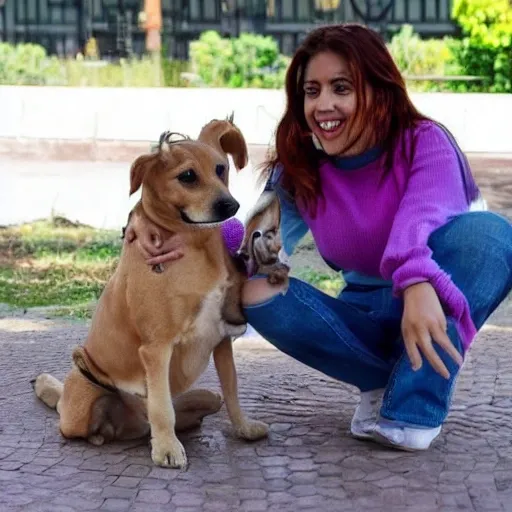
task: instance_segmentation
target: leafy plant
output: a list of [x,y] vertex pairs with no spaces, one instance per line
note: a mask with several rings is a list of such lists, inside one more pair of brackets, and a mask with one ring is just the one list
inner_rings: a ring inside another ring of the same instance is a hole
[[468,74],[486,77],[486,84],[490,92],[512,92],[512,5],[509,0],[454,0],[452,15],[461,28],[464,36],[459,44],[454,45],[455,55],[460,66]]
[[182,73],[188,70],[189,66],[187,62],[145,56],[141,58],[122,59],[117,62],[102,61],[95,58],[94,48],[90,39],[88,55],[85,59],[81,54],[75,59],[60,59],[54,56],[48,56],[45,49],[41,45],[20,43],[16,45],[8,43],[0,43],[0,84],[7,85],[57,85],[79,87],[93,86],[98,87],[158,87],[162,86],[177,87],[186,85],[182,78]]
[[237,38],[223,38],[215,31],[207,31],[202,33],[199,39],[190,43],[190,52],[192,68],[194,72],[198,74],[203,84],[215,87],[243,87],[276,88],[283,86],[288,59],[279,53],[277,42],[269,36],[243,33]]
[[441,76],[446,74],[447,68],[453,59],[453,55],[449,45],[445,39],[430,39],[424,40],[415,32],[412,25],[403,25],[398,33],[393,36],[389,44],[389,49],[397,65],[404,75],[437,75]]
[[12,45],[8,43],[0,43],[0,83],[14,85],[43,85],[55,83],[59,83],[62,79],[61,67],[57,58],[48,56],[45,49],[39,45],[29,43],[25,44]]

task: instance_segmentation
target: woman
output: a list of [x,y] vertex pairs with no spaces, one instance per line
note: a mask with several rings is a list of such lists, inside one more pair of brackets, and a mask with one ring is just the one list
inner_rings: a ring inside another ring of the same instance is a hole
[[[277,348],[309,366],[360,389],[362,395],[351,424],[351,432],[357,438],[374,440],[404,450],[426,450],[438,435],[448,412],[454,384],[464,356],[480,327],[512,288],[512,228],[508,220],[490,212],[469,212],[479,193],[464,156],[447,129],[420,114],[410,101],[402,78],[382,39],[370,29],[353,23],[318,28],[310,33],[292,59],[286,78],[287,109],[277,129],[275,158],[270,162],[267,188],[273,187],[278,195],[282,211],[281,233],[285,255],[290,255],[303,235],[310,229],[322,257],[334,269],[343,270],[346,286],[335,299],[294,278],[286,292],[257,277],[246,283],[242,298],[247,321]],[[172,238],[159,248],[146,241],[156,227],[137,219],[129,227],[130,239],[143,237],[140,247],[161,261],[181,256],[180,240]]]

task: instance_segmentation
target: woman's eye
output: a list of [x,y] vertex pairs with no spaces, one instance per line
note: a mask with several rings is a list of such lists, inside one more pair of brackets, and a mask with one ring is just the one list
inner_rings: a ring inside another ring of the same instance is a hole
[[194,170],[190,169],[185,171],[178,175],[177,179],[182,183],[187,184],[192,184],[196,182],[198,178],[197,175]]
[[336,84],[334,88],[335,93],[338,94],[345,94],[350,91],[349,90],[348,87],[344,84]]
[[225,166],[222,164],[218,164],[216,167],[216,175],[220,178],[222,178],[224,176],[225,170]]
[[304,91],[307,96],[315,96],[317,94],[317,90],[314,88],[306,88]]

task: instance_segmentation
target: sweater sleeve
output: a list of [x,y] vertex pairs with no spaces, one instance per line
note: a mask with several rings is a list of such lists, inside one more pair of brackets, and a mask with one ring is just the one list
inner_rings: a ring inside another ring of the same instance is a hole
[[441,301],[455,317],[460,317],[467,313],[467,302],[450,278],[432,258],[432,252],[428,245],[428,240],[433,231],[445,224],[452,216],[468,211],[469,207],[465,194],[463,173],[460,164],[458,151],[441,128],[433,123],[419,127],[415,134],[415,150],[405,191],[394,220],[388,242],[379,267],[383,278],[392,280],[394,296],[401,296],[405,288],[416,283],[428,281],[433,285]]
[[280,233],[282,244],[282,248],[279,255],[279,259],[284,263],[289,264],[289,259],[298,244],[308,231],[309,228],[299,211],[292,196],[281,186],[280,181],[282,174],[282,170],[279,166],[272,170],[265,187],[265,191],[274,191],[279,199],[280,209]]

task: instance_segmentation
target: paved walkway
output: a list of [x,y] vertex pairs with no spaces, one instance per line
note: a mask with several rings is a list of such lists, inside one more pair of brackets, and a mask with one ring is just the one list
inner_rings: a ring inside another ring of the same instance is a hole
[[[71,348],[83,339],[87,326],[24,317],[0,319],[0,321],[0,511],[59,512],[82,510],[196,512],[267,511],[415,511],[512,511],[512,373],[511,328],[491,326],[482,331],[461,373],[452,409],[442,435],[429,452],[413,454],[398,452],[354,440],[347,433],[357,398],[353,389],[305,368],[258,339],[242,339],[235,344],[242,405],[254,417],[271,423],[270,438],[250,444],[233,438],[224,407],[217,415],[206,419],[202,428],[181,436],[191,463],[186,473],[152,466],[147,440],[96,447],[80,441],[66,441],[59,435],[57,415],[35,399],[29,380],[43,370],[62,377],[68,367]],[[220,388],[211,367],[200,383],[213,389]]]
[[[77,153],[75,161],[66,160],[56,161],[42,159],[0,158],[0,225],[29,222],[39,218],[47,218],[53,213],[100,228],[118,229],[125,224],[128,212],[138,198],[138,194],[128,198],[129,171],[131,159],[125,154],[126,160],[104,161],[78,160],[85,155]],[[476,178],[490,207],[512,216],[512,155],[474,154],[470,158]],[[242,220],[256,200],[260,189],[256,182],[257,175],[254,171],[265,158],[267,146],[250,146],[250,164],[238,174],[231,168],[229,188],[242,205],[237,215]],[[135,154],[139,154],[148,148],[142,146]],[[62,156],[71,157],[68,152]]]
[[[271,424],[270,438],[251,444],[233,438],[225,409],[205,420],[202,428],[181,436],[191,462],[187,472],[156,468],[151,462],[148,441],[121,443],[97,448],[80,441],[66,441],[59,435],[57,415],[35,399],[29,380],[42,371],[49,371],[62,378],[69,367],[71,348],[82,341],[86,333],[85,324],[54,322],[29,314],[10,317],[0,313],[0,511],[61,512],[84,510],[195,512],[294,511],[303,510],[314,512],[363,511],[403,512],[512,511],[512,301],[498,311],[478,337],[461,373],[451,411],[440,439],[427,453],[408,454],[357,441],[348,436],[349,424],[357,399],[354,389],[311,371],[255,338],[239,340],[235,344],[242,405],[254,417]],[[115,226],[124,220],[127,171],[126,165],[93,163],[88,167],[66,168],[66,164],[30,164],[17,161],[2,167],[3,186],[10,177],[17,188],[0,187],[1,222],[7,222],[7,205],[16,206],[18,195],[31,207],[13,210],[47,215],[44,190],[51,179],[60,180],[68,206],[80,212],[81,205],[90,205],[81,215],[111,215],[96,221]],[[512,159],[488,156],[472,158],[478,181],[491,208],[512,217]],[[220,389],[214,371],[210,368],[199,385]],[[253,162],[262,158],[253,152]]]

